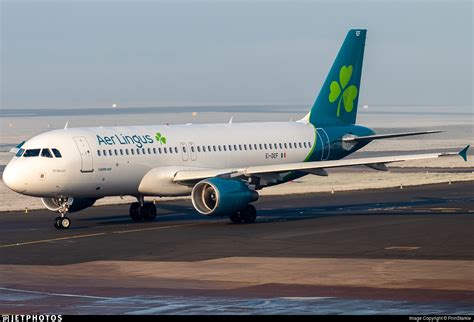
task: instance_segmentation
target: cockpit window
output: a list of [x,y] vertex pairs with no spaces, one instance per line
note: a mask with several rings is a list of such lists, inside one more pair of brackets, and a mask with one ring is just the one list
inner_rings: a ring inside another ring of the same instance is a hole
[[49,149],[45,148],[43,148],[41,152],[41,156],[44,157],[51,158],[53,157]]
[[24,157],[35,157],[39,156],[40,152],[41,149],[30,149],[26,150],[23,156]]
[[57,158],[61,158],[62,156],[58,149],[54,148],[52,148],[52,151],[55,157]]
[[21,157],[23,154],[25,150],[23,149],[19,149],[16,154],[16,157]]

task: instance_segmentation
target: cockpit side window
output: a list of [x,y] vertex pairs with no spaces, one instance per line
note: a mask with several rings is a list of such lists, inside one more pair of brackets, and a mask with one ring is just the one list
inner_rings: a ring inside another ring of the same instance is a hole
[[43,148],[41,152],[41,156],[44,157],[51,158],[53,157],[49,149],[45,148]]
[[16,154],[16,157],[21,157],[25,151],[24,149],[19,149]]
[[57,158],[61,158],[62,156],[58,149],[54,148],[52,148],[52,151],[55,157]]
[[23,156],[24,157],[35,157],[39,156],[40,152],[41,149],[30,149],[26,150]]

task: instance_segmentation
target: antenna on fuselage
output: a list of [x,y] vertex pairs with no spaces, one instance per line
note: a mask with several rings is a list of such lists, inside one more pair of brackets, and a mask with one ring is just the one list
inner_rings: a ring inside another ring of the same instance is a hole
[[68,121],[67,121],[64,127],[65,131],[68,127]]
[[228,123],[228,124],[232,124],[233,120],[234,115],[233,117],[232,115]]

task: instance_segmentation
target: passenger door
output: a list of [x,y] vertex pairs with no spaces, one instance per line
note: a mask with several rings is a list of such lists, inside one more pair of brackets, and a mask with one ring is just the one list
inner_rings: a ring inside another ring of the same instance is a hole
[[79,151],[81,158],[81,172],[93,172],[93,161],[92,152],[88,143],[85,137],[74,137],[74,140]]

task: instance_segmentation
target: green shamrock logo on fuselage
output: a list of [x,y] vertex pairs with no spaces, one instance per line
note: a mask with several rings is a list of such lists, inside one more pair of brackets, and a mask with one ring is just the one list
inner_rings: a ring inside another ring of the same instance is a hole
[[358,94],[358,88],[354,85],[347,86],[351,78],[353,70],[353,65],[345,66],[345,65],[341,67],[339,75],[339,82],[333,80],[330,85],[329,102],[332,103],[339,99],[337,110],[337,117],[340,117],[340,106],[342,100],[344,107],[345,111],[349,113],[353,110],[354,105],[354,101]]
[[162,134],[158,132],[157,134],[156,132],[155,138],[157,141],[158,142],[161,144],[166,144],[166,137],[161,135]]

